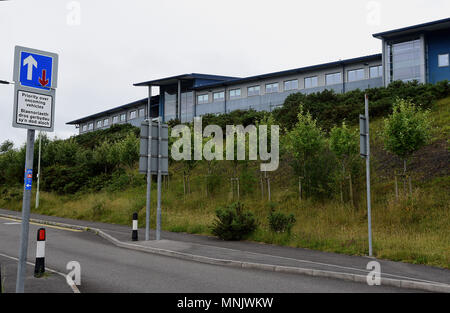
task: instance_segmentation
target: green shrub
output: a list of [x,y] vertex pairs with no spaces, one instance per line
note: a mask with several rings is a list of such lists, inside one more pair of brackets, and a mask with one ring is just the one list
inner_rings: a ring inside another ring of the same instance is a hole
[[290,233],[291,229],[294,225],[296,223],[296,219],[294,215],[295,214],[290,213],[292,214],[287,215],[279,211],[274,211],[272,210],[269,215],[268,218],[269,225],[271,230],[275,232],[281,233],[286,232]]
[[212,233],[219,238],[228,241],[236,241],[244,239],[257,229],[257,224],[253,213],[243,209],[243,205],[238,202],[224,208],[218,208],[216,211],[217,218],[214,222],[212,229]]

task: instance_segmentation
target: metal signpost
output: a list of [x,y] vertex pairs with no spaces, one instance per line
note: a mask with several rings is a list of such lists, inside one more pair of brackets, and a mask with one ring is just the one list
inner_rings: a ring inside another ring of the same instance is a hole
[[140,143],[140,150],[139,169],[140,173],[147,174],[147,192],[146,215],[146,240],[149,240],[150,218],[150,204],[151,182],[151,175],[156,174],[158,183],[157,192],[157,217],[156,240],[160,240],[161,224],[161,175],[168,175],[168,125],[160,123],[162,119],[158,118],[151,121],[147,120],[141,124]]
[[55,90],[57,83],[58,55],[54,53],[47,52],[24,47],[15,46],[14,70],[13,79],[15,83],[13,115],[13,119],[12,126],[16,128],[23,128],[27,129],[26,155],[25,167],[24,188],[22,211],[22,223],[16,287],[16,293],[23,293],[28,244],[31,194],[33,173],[33,164],[35,133],[36,130],[52,132],[54,128]]
[[365,115],[360,115],[360,156],[366,159],[366,174],[367,196],[368,218],[368,225],[369,247],[369,256],[373,256],[372,245],[372,236],[371,213],[371,196],[370,173],[370,151],[369,128],[369,102],[367,94],[365,96]]

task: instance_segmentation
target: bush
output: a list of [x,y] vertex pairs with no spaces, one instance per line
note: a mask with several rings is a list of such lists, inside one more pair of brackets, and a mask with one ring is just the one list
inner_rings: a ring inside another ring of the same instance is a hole
[[247,237],[256,230],[257,226],[256,220],[253,213],[248,211],[244,211],[243,206],[241,203],[238,202],[224,208],[218,208],[216,211],[216,215],[217,217],[213,225],[212,230],[212,234],[223,240],[232,241],[237,241],[243,239]]
[[286,232],[290,233],[292,227],[293,227],[296,222],[296,218],[295,218],[294,214],[290,213],[292,214],[287,215],[279,211],[276,212],[272,210],[269,215],[268,218],[270,229],[275,232],[282,233],[282,232]]

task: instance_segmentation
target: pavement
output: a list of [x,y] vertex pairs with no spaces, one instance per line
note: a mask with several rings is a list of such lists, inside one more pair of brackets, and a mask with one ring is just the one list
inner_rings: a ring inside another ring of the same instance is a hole
[[[65,278],[60,274],[48,271],[42,278],[34,278],[34,266],[31,264],[27,264],[25,282],[25,293],[72,293],[73,291],[67,283]],[[17,259],[0,254],[0,262],[2,285],[2,293],[15,293],[17,273],[17,267],[18,263]]]
[[[169,258],[173,262],[188,262],[192,265],[193,261],[215,265],[227,265],[220,267],[221,271],[232,270],[265,270],[264,278],[274,274],[279,280],[282,275],[295,276],[302,273],[302,279],[312,279],[324,290],[331,290],[324,287],[320,279],[331,279],[335,284],[340,278],[340,283],[350,283],[355,286],[354,291],[364,291],[368,287],[373,291],[383,291],[382,287],[402,292],[413,289],[418,290],[444,292],[450,291],[450,270],[433,267],[381,260],[376,260],[381,264],[382,284],[375,289],[365,284],[365,278],[369,271],[365,268],[373,258],[342,255],[304,249],[285,247],[247,242],[225,242],[212,237],[178,233],[162,232],[162,241],[144,241],[144,231],[139,229],[139,242],[131,242],[131,228],[125,226],[84,221],[32,214],[32,219],[41,220],[53,223],[76,225],[93,229],[109,242],[108,248],[112,248],[111,243],[118,247],[127,248],[129,253],[138,253],[151,252],[153,257],[168,259],[167,256],[174,256],[180,260]],[[20,217],[20,212],[16,212],[0,209],[0,214]],[[278,292],[271,289],[262,288],[259,284],[255,288],[264,292]],[[97,236],[91,237],[89,242],[105,241]],[[183,291],[195,292],[199,290],[198,285],[194,290],[188,289]],[[93,235],[83,231],[82,236]],[[346,288],[334,290],[341,293]],[[230,292],[235,292],[235,289],[225,289]],[[303,291],[309,290],[313,284]],[[395,286],[404,288],[394,288],[389,286]],[[288,292],[295,290],[287,288]],[[153,231],[150,238],[154,238]]]

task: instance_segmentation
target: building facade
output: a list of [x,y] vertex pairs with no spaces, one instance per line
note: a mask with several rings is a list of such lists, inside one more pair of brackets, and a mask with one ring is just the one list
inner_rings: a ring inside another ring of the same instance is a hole
[[[148,87],[150,97],[66,123],[79,127],[79,134],[109,127],[114,124],[129,123],[137,126],[148,117],[161,117],[163,121],[178,119],[182,122],[191,122],[195,116],[226,113],[236,110],[247,110],[270,111],[282,105],[289,94],[300,92],[307,94],[322,91],[326,89],[341,93],[353,90],[386,86],[395,80],[410,81],[416,80],[422,83],[436,83],[443,80],[450,80],[449,54],[450,50],[450,18],[447,19],[372,35],[382,41],[382,53],[312,66],[242,78],[202,74],[187,74],[138,83],[134,85]],[[152,87],[159,87],[159,95],[151,95]]]

